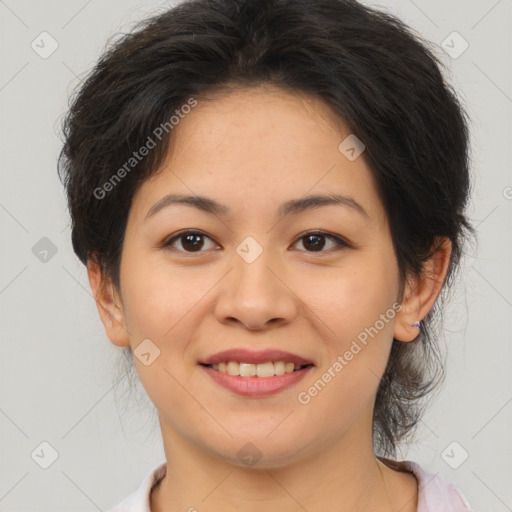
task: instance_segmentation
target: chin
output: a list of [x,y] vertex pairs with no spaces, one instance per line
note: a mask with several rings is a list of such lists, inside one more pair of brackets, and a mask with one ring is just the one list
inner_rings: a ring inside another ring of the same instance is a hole
[[238,434],[233,440],[231,438],[223,450],[219,450],[219,445],[210,447],[217,457],[232,465],[249,469],[267,469],[284,467],[294,463],[305,455],[304,436],[299,433],[295,436],[283,431],[279,436],[275,431],[268,437],[268,431],[264,433],[260,432],[249,432],[245,435]]

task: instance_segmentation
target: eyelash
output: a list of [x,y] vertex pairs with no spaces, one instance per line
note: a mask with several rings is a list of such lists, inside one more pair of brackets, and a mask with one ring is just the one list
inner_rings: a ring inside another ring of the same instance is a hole
[[[333,240],[336,245],[333,249],[316,251],[304,251],[311,254],[319,254],[329,252],[332,250],[340,250],[346,248],[352,248],[351,244],[347,242],[339,237],[323,231],[312,231],[301,234],[296,240],[293,245],[310,235],[317,235],[325,237],[327,239]],[[187,235],[199,235],[203,237],[208,238],[213,241],[213,239],[201,231],[195,230],[184,230],[167,239],[161,244],[161,248],[171,247],[175,241],[177,241]],[[206,251],[201,250],[196,252],[192,251],[188,251],[172,248],[173,249],[186,254],[199,254]]]

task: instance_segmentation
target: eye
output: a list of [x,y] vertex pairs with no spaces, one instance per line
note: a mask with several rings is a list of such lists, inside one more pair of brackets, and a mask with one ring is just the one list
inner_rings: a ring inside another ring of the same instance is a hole
[[327,247],[327,249],[331,249],[338,250],[336,249],[347,248],[351,246],[349,244],[338,237],[327,233],[321,232],[310,232],[301,236],[296,243],[303,240],[303,245],[306,249],[307,252],[326,252],[328,251],[323,249],[330,244],[326,244],[326,240],[331,240],[331,247]]
[[[170,247],[179,251],[187,253],[198,253],[218,246],[210,237],[199,231],[187,230],[178,233],[162,242],[162,247]],[[301,236],[294,245],[301,241],[307,252],[326,252],[334,248],[334,250],[351,247],[350,244],[338,237],[324,232],[310,232]],[[205,239],[210,241],[210,247],[205,243]],[[329,240],[331,245],[329,248]]]
[[[162,244],[162,247],[171,247],[180,251],[189,253],[198,252],[205,252],[201,250],[205,247],[205,239],[207,239],[213,242],[213,240],[202,232],[198,231],[187,230],[179,233],[170,238],[166,239]],[[218,247],[214,242],[213,244],[214,247]],[[207,249],[213,247],[206,247]],[[180,244],[181,248],[178,247]]]

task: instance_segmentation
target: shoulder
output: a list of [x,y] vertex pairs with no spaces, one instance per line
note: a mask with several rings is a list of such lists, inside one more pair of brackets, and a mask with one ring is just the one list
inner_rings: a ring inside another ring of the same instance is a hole
[[417,512],[472,512],[470,505],[459,489],[453,484],[444,480],[436,474],[425,471],[419,464],[412,461],[401,461],[393,463],[396,469],[413,473],[418,481],[418,503]]
[[166,468],[166,464],[162,463],[152,470],[146,476],[136,490],[113,508],[108,509],[107,512],[151,512],[150,507],[150,494],[153,487],[165,476]]

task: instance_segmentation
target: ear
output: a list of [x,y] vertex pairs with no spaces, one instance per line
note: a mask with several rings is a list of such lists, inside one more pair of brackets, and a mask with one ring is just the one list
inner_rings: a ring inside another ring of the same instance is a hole
[[129,334],[126,325],[125,317],[121,299],[118,293],[116,293],[110,279],[103,275],[100,264],[94,259],[90,258],[87,262],[87,270],[89,281],[96,303],[98,311],[108,337],[114,345],[121,347],[126,347],[130,346]]
[[419,332],[418,328],[414,327],[413,323],[422,319],[426,316],[433,306],[441,290],[444,283],[449,264],[452,247],[451,241],[448,238],[444,237],[436,240],[438,245],[436,250],[429,260],[424,263],[424,271],[421,276],[416,276],[408,281],[405,288],[402,303],[402,309],[397,313],[394,328],[394,337],[398,340],[405,342],[410,342],[417,338]]

